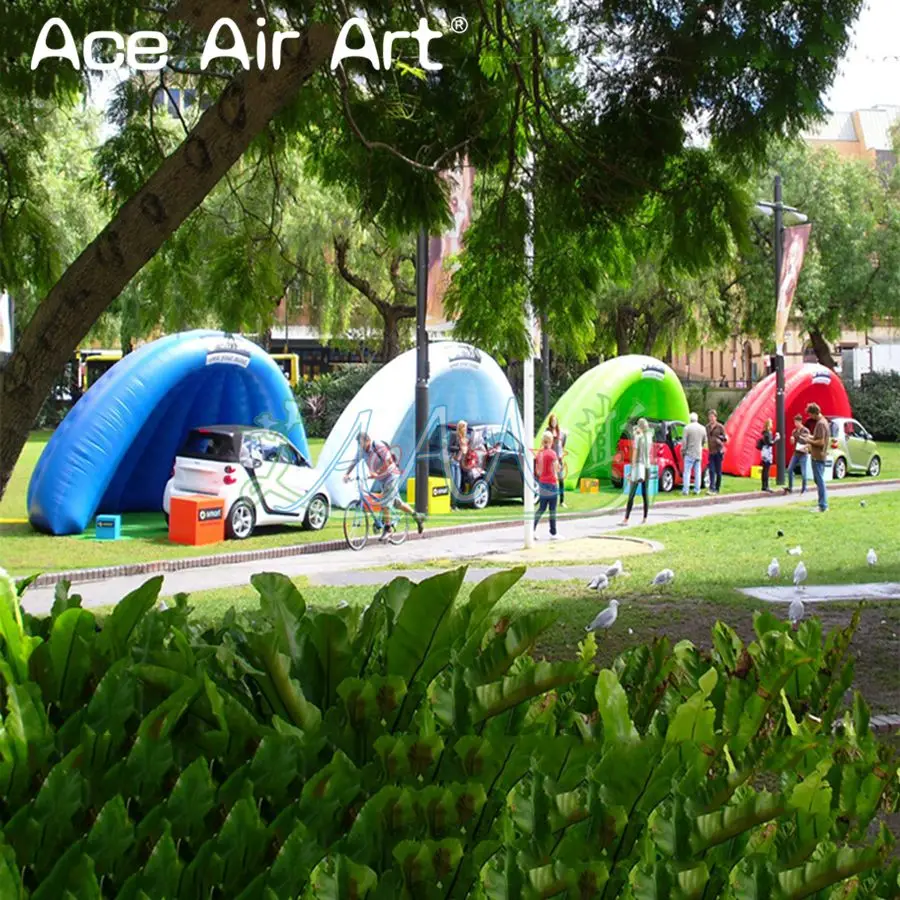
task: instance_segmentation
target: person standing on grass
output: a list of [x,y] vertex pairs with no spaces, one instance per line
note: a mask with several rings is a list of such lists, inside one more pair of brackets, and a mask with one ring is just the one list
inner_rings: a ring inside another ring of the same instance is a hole
[[788,468],[788,485],[783,489],[785,493],[791,493],[793,489],[793,478],[795,469],[799,467],[802,481],[801,494],[806,493],[807,489],[807,477],[806,464],[809,457],[809,450],[808,441],[811,435],[809,429],[804,425],[802,415],[798,414],[794,416],[794,430],[790,439],[793,451]]
[[828,510],[827,489],[825,483],[824,476],[831,438],[828,420],[822,413],[817,403],[809,403],[806,409],[807,415],[814,420],[814,427],[811,435],[807,441],[810,451],[812,462],[814,480],[817,488],[817,504],[813,511],[823,513]]
[[375,441],[364,431],[358,435],[358,451],[352,463],[344,475],[344,483],[349,481],[360,462],[365,461],[369,476],[375,479],[372,490],[380,492],[383,517],[382,541],[396,529],[391,520],[391,509],[395,506],[414,518],[419,534],[423,533],[424,515],[416,512],[399,498],[399,483],[400,471],[389,445],[383,441]]
[[763,431],[757,442],[757,447],[761,452],[761,487],[763,492],[772,492],[769,486],[770,470],[773,459],[773,448],[780,439],[780,435],[775,430],[772,418],[766,420]]
[[719,493],[721,486],[722,468],[724,453],[724,446],[728,439],[724,426],[718,420],[716,410],[712,409],[708,411],[708,417],[706,429],[709,452],[709,493],[714,495]]
[[559,476],[558,480],[559,498],[559,504],[560,508],[565,508],[565,503],[564,468],[563,463],[567,433],[560,426],[558,417],[555,413],[551,413],[548,422],[548,430],[553,436],[553,441],[552,448],[558,457],[559,463]]
[[651,437],[649,424],[646,418],[640,418],[635,426],[632,441],[632,452],[629,478],[630,482],[630,489],[624,518],[620,524],[627,527],[633,506],[636,493],[639,486],[642,488],[643,514],[642,524],[646,524],[649,510],[649,485],[650,451]]
[[690,412],[689,423],[684,429],[682,438],[683,480],[682,494],[687,496],[690,491],[692,472],[694,477],[695,494],[699,495],[701,491],[702,473],[702,451],[707,442],[707,433],[705,428],[699,424],[697,412]]
[[537,527],[543,513],[549,509],[549,523],[551,541],[557,539],[556,514],[557,510],[559,473],[561,467],[559,458],[553,448],[554,436],[550,430],[544,432],[541,443],[542,445],[535,458],[535,474],[539,488],[539,504],[534,521],[535,540],[537,537]]

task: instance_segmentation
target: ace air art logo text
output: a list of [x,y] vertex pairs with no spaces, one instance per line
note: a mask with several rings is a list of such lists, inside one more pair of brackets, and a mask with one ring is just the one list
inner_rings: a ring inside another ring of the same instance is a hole
[[[68,60],[76,70],[105,71],[118,69],[125,66],[137,71],[163,70],[169,59],[169,41],[163,33],[155,31],[137,31],[126,38],[116,31],[94,31],[86,35],[82,43],[81,56],[71,30],[62,18],[54,17],[45,22],[37,39],[31,61],[33,71],[46,59]],[[391,68],[395,43],[407,40],[417,41],[419,66],[426,71],[440,71],[444,66],[429,57],[430,42],[443,37],[442,32],[432,30],[423,16],[415,31],[384,31],[380,56],[371,27],[364,18],[354,17],[347,20],[342,27],[333,51],[330,66],[333,71],[345,60],[355,58],[367,60],[375,70]],[[199,66],[204,71],[215,59],[235,59],[247,71],[253,67],[245,39],[235,22],[229,18],[220,18],[208,34]],[[277,71],[281,66],[284,42],[301,39],[301,33],[292,30],[270,32],[266,27],[266,19],[259,17],[254,60],[259,71],[269,67]],[[458,34],[465,32],[469,25],[463,17],[456,17],[450,23],[451,30]],[[112,45],[115,51],[111,60],[96,58],[97,48]],[[362,38],[362,47],[350,47],[349,42]],[[226,44],[230,39],[230,46],[219,46],[221,34]],[[61,37],[61,46],[50,47],[50,41],[59,42]]]

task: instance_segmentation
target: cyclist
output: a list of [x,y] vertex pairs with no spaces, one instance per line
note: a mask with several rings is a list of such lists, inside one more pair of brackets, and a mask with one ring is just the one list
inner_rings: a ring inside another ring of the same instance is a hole
[[416,522],[418,533],[422,535],[424,528],[424,516],[416,512],[399,498],[399,480],[400,472],[390,447],[385,441],[375,441],[364,431],[358,435],[358,450],[353,462],[344,475],[344,483],[349,481],[360,462],[364,460],[371,477],[376,479],[372,489],[381,492],[384,517],[382,539],[386,538],[395,528],[390,519],[390,509],[395,506],[413,517]]

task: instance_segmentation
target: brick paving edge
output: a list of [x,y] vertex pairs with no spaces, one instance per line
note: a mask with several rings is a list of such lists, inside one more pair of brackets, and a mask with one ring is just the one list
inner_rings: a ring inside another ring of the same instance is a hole
[[[117,577],[163,574],[197,568],[271,560],[348,549],[343,539],[332,540],[245,551],[238,551],[169,560],[162,560],[42,574],[32,583],[36,587],[51,587],[66,579],[73,585],[106,580]],[[486,531],[523,527],[523,519],[511,519],[432,528],[412,539],[420,540]],[[666,501],[661,508],[668,509],[714,506],[732,502],[742,502],[755,499],[768,499],[760,492],[743,492],[738,494],[707,496],[696,499]],[[560,514],[561,519],[597,518],[620,514],[621,508],[617,507],[591,511],[567,512]],[[828,485],[831,492],[869,486],[872,482],[861,484]],[[900,478],[878,482],[877,486],[900,486]],[[771,499],[783,496],[778,492]],[[900,720],[894,727],[900,728]]]

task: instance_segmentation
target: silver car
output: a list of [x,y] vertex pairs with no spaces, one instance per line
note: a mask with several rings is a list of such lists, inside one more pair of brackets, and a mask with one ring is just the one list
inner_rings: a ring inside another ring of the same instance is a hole
[[831,436],[831,457],[833,461],[833,478],[842,479],[848,474],[863,474],[876,478],[881,472],[881,461],[876,443],[869,432],[856,420],[851,418],[835,417],[830,420]]

